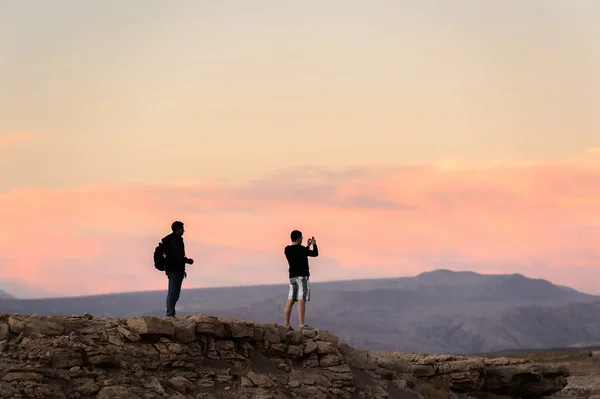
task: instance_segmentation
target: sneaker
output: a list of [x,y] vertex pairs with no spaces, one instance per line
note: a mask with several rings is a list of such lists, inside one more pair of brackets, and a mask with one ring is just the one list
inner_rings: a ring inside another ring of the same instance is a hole
[[296,331],[290,326],[285,329],[289,332]]
[[314,328],[310,326],[305,324],[306,325],[303,325],[299,326],[299,329],[302,330],[314,330]]

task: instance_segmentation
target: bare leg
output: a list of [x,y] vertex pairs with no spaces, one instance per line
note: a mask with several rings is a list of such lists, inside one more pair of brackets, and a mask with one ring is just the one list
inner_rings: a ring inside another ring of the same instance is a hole
[[291,312],[295,301],[288,299],[285,307],[284,318],[284,324],[286,328],[290,327],[290,322]]
[[305,300],[300,299],[299,301],[298,299],[298,313],[299,325],[302,326],[306,323],[304,323],[305,315],[305,307],[306,305]]

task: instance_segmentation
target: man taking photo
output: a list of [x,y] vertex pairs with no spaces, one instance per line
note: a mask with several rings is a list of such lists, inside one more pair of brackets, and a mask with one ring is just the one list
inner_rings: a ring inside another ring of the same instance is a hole
[[319,253],[314,237],[308,239],[306,247],[302,245],[303,239],[302,233],[297,230],[293,230],[290,235],[292,244],[286,246],[284,252],[289,265],[289,292],[284,314],[285,326],[288,330],[293,330],[290,324],[291,311],[295,302],[298,302],[298,316],[300,329],[311,329],[313,328],[305,324],[305,312],[306,302],[310,301],[310,289],[309,278],[310,274],[308,261],[308,257],[317,257]]

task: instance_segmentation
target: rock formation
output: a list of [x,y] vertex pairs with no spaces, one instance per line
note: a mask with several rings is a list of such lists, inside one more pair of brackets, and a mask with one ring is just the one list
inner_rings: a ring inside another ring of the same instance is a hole
[[248,399],[289,398],[419,398],[423,397],[456,398],[485,392],[516,397],[529,398],[548,396],[564,388],[569,371],[565,366],[542,365],[523,360],[392,353],[382,354],[356,349],[339,342],[338,337],[327,331],[313,330],[288,332],[276,324],[261,325],[248,321],[200,315],[177,319],[160,319],[146,316],[129,319],[97,319],[89,315],[68,317],[46,317],[0,314],[0,398],[55,398],[139,399],[230,398]]

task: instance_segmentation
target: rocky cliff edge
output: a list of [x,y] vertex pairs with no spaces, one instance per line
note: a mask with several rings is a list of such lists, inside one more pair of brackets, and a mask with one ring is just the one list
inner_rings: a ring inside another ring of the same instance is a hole
[[314,330],[288,332],[281,326],[274,324],[255,324],[250,321],[199,315],[178,319],[162,319],[146,316],[129,319],[95,318],[89,315],[66,317],[51,316],[47,317],[0,314],[0,398],[95,398],[99,399],[222,398],[250,399],[291,398],[323,399],[328,398],[437,398],[482,397],[485,393],[525,398],[545,397],[559,391],[567,385],[568,367],[560,365],[541,365],[524,360],[503,358],[490,359],[471,357],[394,353],[378,353],[355,349],[339,342],[338,337],[328,331]]

